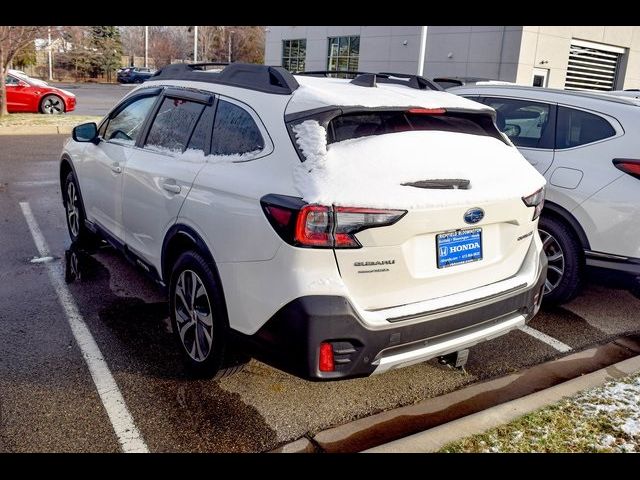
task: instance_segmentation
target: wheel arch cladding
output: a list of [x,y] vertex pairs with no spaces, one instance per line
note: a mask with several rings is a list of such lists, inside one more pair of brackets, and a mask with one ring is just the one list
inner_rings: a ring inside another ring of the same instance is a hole
[[545,205],[542,214],[545,215],[550,216],[564,223],[576,236],[582,248],[587,250],[590,249],[590,244],[587,236],[583,228],[576,218],[567,210],[561,206],[553,202],[545,201]]

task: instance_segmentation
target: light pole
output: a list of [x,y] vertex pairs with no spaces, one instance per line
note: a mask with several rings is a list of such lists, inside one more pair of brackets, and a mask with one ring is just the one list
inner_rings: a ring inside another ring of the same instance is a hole
[[[144,67],[148,69],[148,26],[145,26],[145,44],[144,63]],[[134,59],[134,65],[135,63],[135,57]]]
[[48,31],[48,60],[49,80],[53,80],[52,73],[52,48],[51,31],[49,26]]
[[228,50],[228,63],[231,63],[232,51],[232,34],[235,32],[231,30],[229,31]]
[[195,64],[197,61],[197,57],[198,37],[198,26],[194,26],[194,55],[193,53],[194,60],[193,60]]
[[424,67],[426,51],[427,31],[428,26],[421,26],[420,46],[418,63],[418,67],[417,76],[423,76],[424,72]]

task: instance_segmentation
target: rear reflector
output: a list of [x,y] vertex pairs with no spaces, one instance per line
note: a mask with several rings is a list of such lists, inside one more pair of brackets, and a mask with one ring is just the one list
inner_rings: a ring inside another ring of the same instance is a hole
[[333,346],[329,343],[324,342],[320,344],[319,361],[319,370],[322,372],[332,372],[335,370],[334,359]]
[[614,159],[613,162],[614,166],[620,170],[640,180],[640,160],[624,159]]

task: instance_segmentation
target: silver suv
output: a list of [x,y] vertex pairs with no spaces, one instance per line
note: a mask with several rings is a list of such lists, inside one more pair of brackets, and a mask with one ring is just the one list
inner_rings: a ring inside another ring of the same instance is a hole
[[493,107],[497,113],[497,124],[527,159],[548,181],[545,205],[539,225],[540,232],[549,261],[548,275],[545,289],[547,302],[562,303],[574,297],[580,289],[585,264],[640,275],[640,138],[636,133],[640,119],[640,99],[617,97],[598,93],[578,92],[518,86],[476,86],[453,88],[448,91]]

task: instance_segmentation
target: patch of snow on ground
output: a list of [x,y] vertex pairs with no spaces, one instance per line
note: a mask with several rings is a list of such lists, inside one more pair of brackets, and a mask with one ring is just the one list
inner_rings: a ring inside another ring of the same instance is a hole
[[[545,180],[524,158],[517,150],[492,137],[441,131],[410,131],[358,138],[326,145],[326,129],[316,121],[308,120],[293,128],[298,144],[306,159],[294,171],[294,182],[305,201],[312,203],[381,208],[434,208],[454,205],[479,204],[521,197],[533,193],[545,184]],[[426,189],[401,185],[405,183],[433,179],[469,179],[471,184],[469,189]]]

